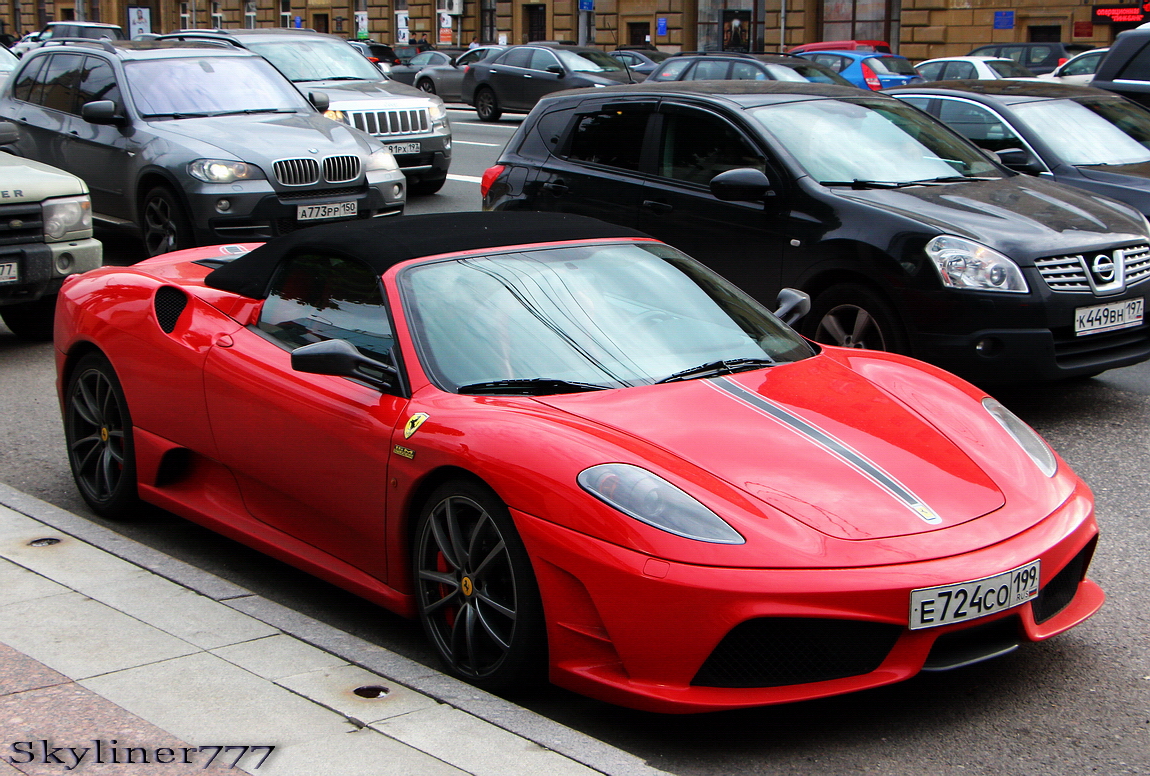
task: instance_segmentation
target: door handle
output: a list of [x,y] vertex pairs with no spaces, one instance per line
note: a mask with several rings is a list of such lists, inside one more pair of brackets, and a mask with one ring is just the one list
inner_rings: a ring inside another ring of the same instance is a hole
[[569,191],[569,187],[561,182],[555,182],[553,183],[546,183],[542,185],[543,189],[557,195],[565,194]]
[[674,207],[667,203],[651,200],[644,200],[642,204],[643,207],[657,213],[669,213],[673,211]]

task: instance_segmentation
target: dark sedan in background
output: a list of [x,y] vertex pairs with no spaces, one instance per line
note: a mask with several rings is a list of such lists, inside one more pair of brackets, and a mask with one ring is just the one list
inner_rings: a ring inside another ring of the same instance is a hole
[[984,149],[997,154],[1007,167],[1124,201],[1150,216],[1150,111],[1126,99],[1102,90],[1054,83],[1005,81],[954,81],[938,86],[927,85],[891,90],[890,94],[930,113]]
[[469,66],[462,79],[462,100],[475,107],[481,121],[497,121],[504,112],[528,113],[542,97],[553,92],[580,87],[602,87],[636,82],[642,79],[629,72],[623,64],[598,49],[558,44],[534,44],[511,47],[497,57],[477,62]]
[[686,52],[673,55],[663,62],[646,80],[656,82],[714,80],[783,81],[819,83],[855,86],[851,82],[828,67],[800,56],[785,54],[745,54],[734,52]]

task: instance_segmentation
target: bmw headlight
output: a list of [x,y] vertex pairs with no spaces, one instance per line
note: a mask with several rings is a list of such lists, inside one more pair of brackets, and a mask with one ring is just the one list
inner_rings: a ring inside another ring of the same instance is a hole
[[370,155],[366,161],[365,166],[365,172],[380,171],[395,171],[400,168],[393,155],[385,148],[381,148]]
[[1019,444],[1047,477],[1052,477],[1057,469],[1057,461],[1053,452],[1043,439],[1028,425],[995,399],[988,397],[982,400],[982,404],[987,411]]
[[705,542],[723,544],[745,544],[745,539],[716,514],[680,489],[652,473],[636,466],[619,463],[609,463],[591,467],[581,472],[577,478],[579,485],[590,494],[628,516],[659,529],[682,537]]
[[952,288],[1013,293],[1027,293],[1029,289],[1020,269],[1011,259],[985,245],[963,238],[950,235],[941,235],[928,242],[926,252],[933,262],[940,275],[944,285]]
[[229,183],[241,180],[251,180],[264,179],[265,175],[259,167],[244,162],[224,160],[206,159],[200,159],[189,163],[188,172],[194,177],[204,182],[211,183]]
[[86,195],[45,200],[42,204],[42,214],[45,234],[49,240],[59,240],[82,236],[90,236],[92,229],[92,215],[90,197]]

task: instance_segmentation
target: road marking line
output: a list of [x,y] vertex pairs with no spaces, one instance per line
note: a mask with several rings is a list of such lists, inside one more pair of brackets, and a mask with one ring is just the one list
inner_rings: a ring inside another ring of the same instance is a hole
[[453,174],[449,174],[445,177],[449,180],[472,183],[481,183],[482,179],[481,177],[468,176]]
[[480,146],[495,147],[499,147],[503,144],[484,143],[482,142],[470,141],[466,141],[455,139],[453,141],[454,144],[463,144]]

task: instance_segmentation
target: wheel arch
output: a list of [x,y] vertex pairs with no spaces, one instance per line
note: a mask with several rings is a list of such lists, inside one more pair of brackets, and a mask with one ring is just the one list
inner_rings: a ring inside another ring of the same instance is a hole
[[142,220],[141,210],[143,198],[150,189],[159,186],[164,186],[172,192],[186,212],[192,213],[183,188],[167,171],[157,168],[152,168],[143,172],[137,182],[134,195],[133,212],[138,220]]
[[[914,342],[913,331],[903,308],[884,285],[875,281],[874,276],[852,269],[834,266],[815,273],[801,284],[800,289],[809,295],[813,303],[817,306],[819,296],[833,287],[843,285],[853,285],[862,286],[874,294],[884,303],[895,317],[895,322],[904,341],[910,351],[909,355],[914,355]],[[796,324],[798,328],[805,330],[807,319]]]

